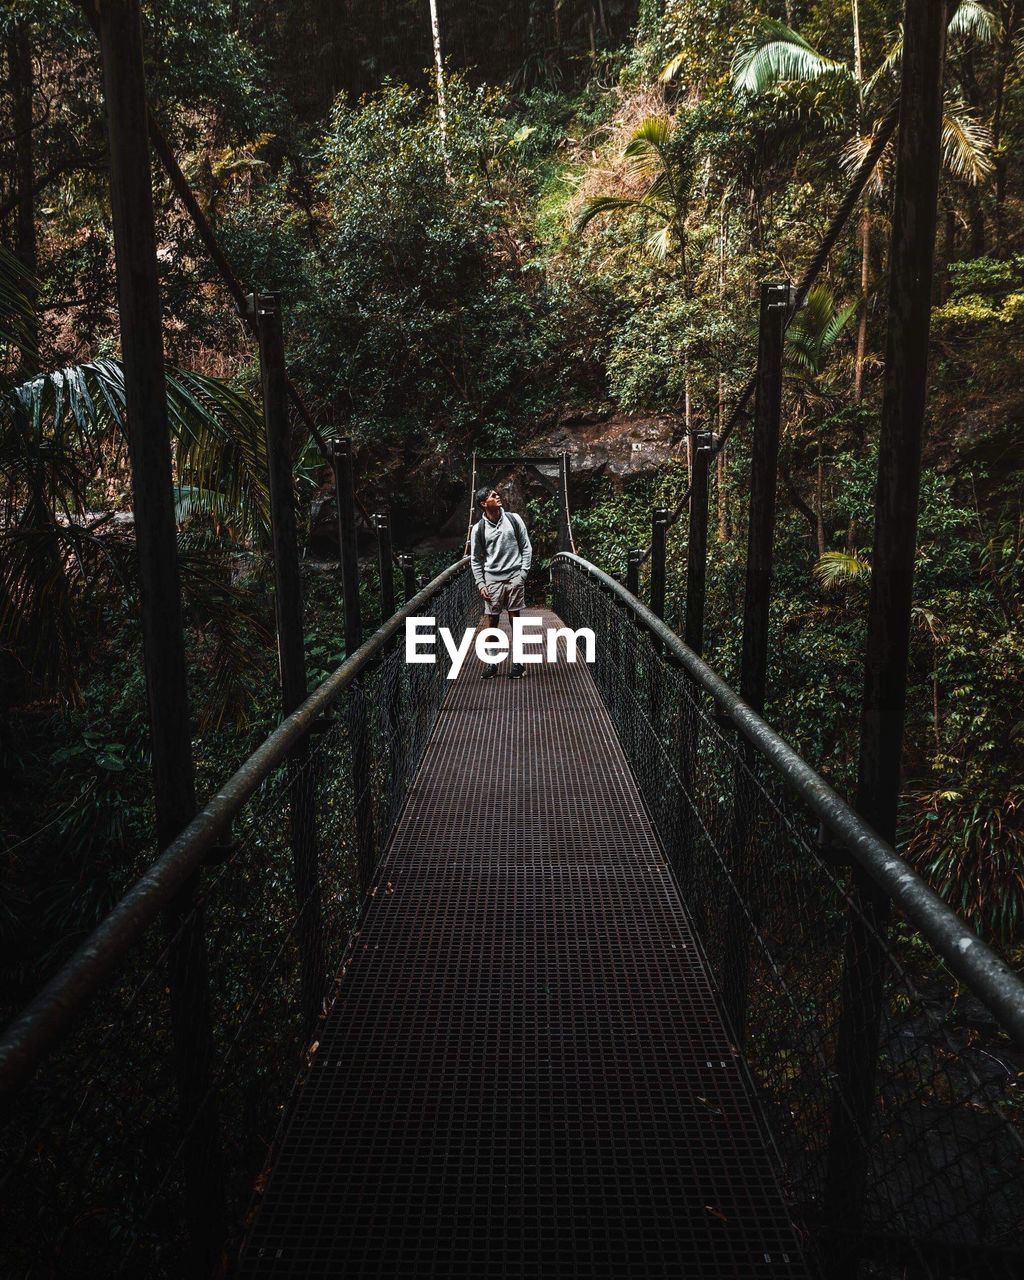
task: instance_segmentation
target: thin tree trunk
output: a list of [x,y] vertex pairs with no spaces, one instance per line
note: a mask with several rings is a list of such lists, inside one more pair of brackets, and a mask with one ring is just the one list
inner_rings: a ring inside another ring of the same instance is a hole
[[[867,298],[870,281],[870,211],[866,203],[861,212],[860,230],[861,250],[861,288],[862,302],[859,320],[855,361],[854,402],[859,405],[862,401],[867,331]],[[858,0],[852,0],[853,41],[854,51],[854,68],[858,89],[863,80],[863,65]]]
[[[37,249],[35,217],[33,134],[32,112],[33,106],[33,64],[29,26],[19,21],[13,28],[8,40],[9,78],[14,139],[15,233],[14,245],[16,256],[34,277],[37,269]],[[27,350],[22,353],[19,368],[22,375],[29,376],[38,370],[38,321],[33,318]],[[35,301],[34,287],[31,298]]]
[[451,181],[448,146],[446,104],[442,50],[438,19],[437,0],[430,0],[430,11],[433,47],[436,70],[436,84],[440,137],[446,175]]
[[815,496],[815,531],[819,560],[827,550],[824,521],[824,471],[822,443],[819,435],[817,450]]
[[[716,478],[718,521],[718,541],[727,542],[731,536],[728,499],[727,445],[718,451],[716,466]],[[720,373],[718,383],[718,432],[720,437],[724,428],[725,416],[725,375]]]
[[863,397],[864,369],[866,354],[868,311],[868,292],[870,284],[870,237],[871,219],[870,210],[866,204],[862,209],[860,230],[861,246],[861,311],[859,319],[855,363],[854,394],[854,403],[860,404]]
[[863,79],[863,68],[861,38],[859,16],[859,5],[858,0],[852,0],[853,39],[854,49],[854,66],[856,79],[859,84]]
[[941,741],[938,666],[937,646],[935,648],[932,677],[933,729],[936,756],[940,753]]

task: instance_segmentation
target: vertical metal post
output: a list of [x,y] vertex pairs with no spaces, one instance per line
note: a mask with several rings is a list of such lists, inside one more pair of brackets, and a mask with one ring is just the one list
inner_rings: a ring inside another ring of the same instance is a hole
[[712,444],[711,433],[701,433],[695,438],[689,505],[689,532],[688,537],[685,642],[699,656],[703,651],[704,617],[705,612],[709,479],[709,468]]
[[358,649],[362,641],[362,631],[359,592],[359,581],[353,458],[350,438],[340,438],[330,442],[330,460],[335,479],[335,489],[339,542],[339,553],[345,620],[345,652],[348,657]]
[[[158,848],[164,849],[195,814],[195,798],[190,719],[180,596],[155,231],[147,132],[141,20],[138,0],[107,0],[98,8],[110,155],[110,182],[141,601],[142,629],[150,728]],[[168,939],[167,965],[175,1075],[178,1088],[191,1275],[208,1275],[219,1258],[226,1227],[219,1114],[212,1084],[213,1050],[209,998],[207,955],[197,874],[189,879],[163,918]]]
[[289,715],[305,700],[307,693],[305,666],[302,595],[290,449],[283,335],[279,294],[249,294],[245,313],[255,323],[259,344],[262,392],[267,448],[275,581],[275,605],[278,645],[279,672],[284,715]]
[[[741,669],[741,696],[759,713],[763,713],[767,683],[768,627],[773,555],[781,408],[784,338],[792,291],[789,285],[763,285],[761,291],[758,352],[752,449],[748,547]],[[746,907],[752,890],[752,867],[758,793],[750,775],[756,764],[753,751],[743,746],[736,757],[733,784],[733,813],[730,841],[733,885],[726,908],[727,953],[723,965],[723,1002],[738,1048],[742,1049],[745,1039],[748,1001],[751,937]]]
[[[863,704],[857,799],[859,812],[884,839],[894,843],[900,787],[922,439],[926,398],[931,296],[940,164],[947,6],[928,0],[907,0],[889,278],[888,321]],[[884,938],[889,906],[862,873],[855,873],[846,944],[825,1198],[826,1222],[855,1234],[862,1226],[869,1160],[865,1137],[871,1133],[885,978]],[[856,1252],[835,1245],[831,1274],[847,1278],[857,1274]]]
[[663,508],[654,509],[652,517],[651,566],[650,581],[650,608],[655,615],[663,620],[665,611],[666,567],[666,543],[669,512]]
[[639,549],[630,549],[628,552],[625,588],[635,597],[639,594],[639,570],[643,552]]
[[569,472],[570,464],[568,452],[563,451],[560,456],[559,475],[559,497],[558,536],[557,551],[562,552],[568,552],[572,551],[569,516]]
[[374,525],[377,536],[381,605],[381,619],[382,623],[390,619],[396,611],[391,534],[389,518],[386,513],[377,513],[374,517]]
[[408,603],[417,593],[418,589],[416,579],[414,557],[407,553],[400,556],[400,561],[403,579],[404,602]]
[[766,694],[769,608],[773,560],[781,408],[784,335],[791,303],[790,285],[762,285],[752,447],[748,543],[740,687],[741,696],[759,714],[763,713]]
[[[288,420],[288,395],[280,301],[278,294],[250,294],[245,311],[255,325],[259,343],[262,392],[267,448],[275,582],[275,602],[282,709],[285,718],[298,708],[307,696],[304,644],[303,607]],[[297,932],[300,960],[300,1001],[305,1027],[311,1029],[320,1013],[326,980],[315,812],[315,785],[309,769],[309,741],[305,737],[293,750],[288,760],[290,837],[292,849],[293,881],[298,913]]]
[[[360,604],[353,455],[350,438],[342,438],[331,441],[331,461],[335,477],[341,569],[345,616],[345,656],[355,653],[363,641]],[[370,782],[369,737],[365,678],[361,677],[351,685],[348,697],[352,784],[357,846],[357,870],[360,889],[364,894],[369,890],[374,860],[374,820]]]

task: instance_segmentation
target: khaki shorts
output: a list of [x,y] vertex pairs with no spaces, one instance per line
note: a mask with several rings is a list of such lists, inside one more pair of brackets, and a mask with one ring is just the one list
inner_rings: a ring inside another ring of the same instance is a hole
[[483,601],[485,613],[491,616],[497,616],[503,611],[522,611],[525,607],[525,590],[521,579],[514,579],[506,582],[490,582],[485,580],[485,584],[490,593],[490,599]]

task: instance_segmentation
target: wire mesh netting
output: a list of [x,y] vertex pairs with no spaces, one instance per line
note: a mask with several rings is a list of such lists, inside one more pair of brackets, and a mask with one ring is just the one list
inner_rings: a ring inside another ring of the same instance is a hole
[[[970,992],[961,989],[927,939],[900,918],[851,871],[851,859],[772,764],[754,751],[717,713],[715,703],[638,622],[629,607],[568,560],[555,562],[555,608],[570,625],[593,627],[597,638],[594,676],[670,859],[697,934],[704,948],[735,1043],[749,1064],[778,1153],[783,1183],[794,1219],[817,1244],[825,1274],[832,1274],[836,1256],[861,1255],[863,1275],[1019,1275],[1024,1273],[1024,1142],[1021,1123],[1022,1054]],[[879,985],[877,1032],[864,1007],[874,1007],[856,984]]]
[[[358,923],[363,893],[399,813],[446,694],[446,664],[406,665],[400,633],[337,697],[286,761],[265,775],[182,897],[120,962],[113,980],[92,999],[76,1024],[14,1100],[0,1133],[0,1273],[14,1277],[199,1274],[186,1223],[208,1219],[213,1240],[226,1220],[238,1239],[296,1078],[315,1053],[318,1017],[329,1007]],[[476,596],[468,571],[449,579],[428,605],[438,624],[459,631],[467,624]],[[228,1204],[216,1201],[221,1166]]]

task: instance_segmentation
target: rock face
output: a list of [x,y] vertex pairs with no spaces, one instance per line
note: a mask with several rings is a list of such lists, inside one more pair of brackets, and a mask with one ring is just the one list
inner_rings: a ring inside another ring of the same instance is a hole
[[[588,505],[595,482],[605,478],[616,492],[631,478],[652,474],[670,460],[687,456],[683,421],[670,415],[590,414],[569,415],[537,434],[517,451],[523,455],[554,456],[565,450],[571,458],[571,499],[574,506]],[[427,546],[431,549],[455,547],[465,537],[468,513],[467,476],[459,471],[463,461],[433,454],[417,461],[396,454],[394,458],[360,459],[357,471],[374,478],[364,484],[361,495],[370,510],[380,509],[381,501],[391,508],[394,546]],[[505,467],[479,470],[477,485],[499,485],[511,510],[524,510],[527,499],[541,491],[558,492],[558,467]],[[310,509],[310,550],[315,554],[337,556],[337,532],[333,493],[329,484]],[[372,554],[374,540],[361,521],[357,521],[361,554]]]
[[524,449],[524,453],[557,453],[564,450],[570,453],[574,487],[602,477],[608,477],[617,491],[628,478],[650,474],[673,458],[685,458],[685,435],[683,423],[677,418],[666,415],[638,415],[610,414],[605,416],[585,415],[564,419],[552,430],[537,437]]

